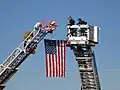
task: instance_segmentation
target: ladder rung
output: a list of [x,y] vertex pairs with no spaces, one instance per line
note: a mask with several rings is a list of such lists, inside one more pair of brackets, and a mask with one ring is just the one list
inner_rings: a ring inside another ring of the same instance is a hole
[[76,57],[77,62],[78,61],[82,59],[92,59],[92,57]]
[[92,68],[79,68],[80,71],[93,71]]

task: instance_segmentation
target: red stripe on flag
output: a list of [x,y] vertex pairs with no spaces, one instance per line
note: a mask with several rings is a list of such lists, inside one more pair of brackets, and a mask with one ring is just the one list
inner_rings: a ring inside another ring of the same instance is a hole
[[51,65],[52,67],[51,62],[51,55],[49,55],[49,72],[50,74],[49,75],[51,76]]
[[63,60],[64,62],[63,57],[64,53],[63,52],[63,41],[61,39],[61,45],[60,43],[61,47],[61,76],[63,76]]
[[55,55],[55,56],[56,68],[55,66],[56,70],[56,78],[58,75],[57,64],[57,55]]
[[60,44],[58,40],[58,63],[59,61],[58,65],[59,67],[58,66],[59,70],[59,78],[60,76]]
[[[57,60],[56,58],[57,64],[57,76],[59,76],[59,51],[58,53],[59,48],[57,44],[56,49],[57,47]],[[58,40],[57,43],[58,45]]]
[[65,51],[66,53],[65,45],[66,47],[66,42],[64,42],[64,58],[63,56],[64,60],[64,68],[63,66],[64,70],[63,69],[64,73],[64,78],[65,76],[65,69],[66,65],[65,67],[66,61],[65,63],[66,58],[66,54]]
[[52,55],[52,70],[53,68],[52,73],[53,78],[54,76],[54,64],[55,66],[54,61],[54,55]]
[[48,58],[46,56],[46,77],[48,77]]
[[59,39],[59,48],[60,56],[59,54],[60,60],[60,66],[59,64],[60,68],[60,75],[59,75],[61,78],[61,68],[62,70],[61,63],[61,41]]

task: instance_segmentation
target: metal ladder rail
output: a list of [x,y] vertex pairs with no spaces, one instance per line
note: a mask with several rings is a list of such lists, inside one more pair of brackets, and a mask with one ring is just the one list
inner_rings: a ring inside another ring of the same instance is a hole
[[[18,70],[15,68],[5,68],[4,72],[2,72],[2,74],[0,76],[0,84],[5,84],[8,78],[10,79],[9,76],[10,78],[13,73],[14,75],[14,71]],[[25,55],[24,51],[23,53],[22,51],[20,55],[19,53],[19,57],[18,55],[14,60],[14,61],[18,61],[23,60],[21,59],[25,57],[21,55],[24,54]]]
[[[20,51],[24,51],[23,45],[26,39],[28,39],[33,32],[35,32],[35,30],[33,30],[29,36],[15,49],[9,56],[1,65],[1,67],[2,69],[1,71],[0,69],[0,75],[1,73],[4,68],[8,66],[12,61],[13,59],[14,61],[14,57],[15,59],[16,55],[20,55],[18,54],[22,52]],[[34,39],[35,39],[35,38],[39,33],[38,32],[40,31],[38,31],[31,41]],[[30,44],[32,42],[29,42],[26,46]]]
[[[22,51],[22,54],[19,53],[18,56],[16,54],[16,58],[15,58],[10,62],[8,66],[5,67],[7,68],[3,68],[5,69],[1,72],[0,77],[0,83],[4,83],[3,82],[6,78],[7,77],[8,77],[11,72],[13,72],[14,69],[16,72],[16,69],[20,64],[21,63],[23,62],[22,58],[27,57],[25,56],[30,54],[27,54]],[[41,35],[39,40],[43,40],[41,39],[44,38],[47,33],[48,32],[43,32]],[[39,35],[38,33],[36,36]],[[20,44],[20,46],[21,46],[21,45]]]
[[[10,71],[13,73],[11,74],[10,72],[8,73],[12,75],[17,71],[18,71],[18,68],[17,67],[30,55],[28,54],[27,54],[23,52],[18,56],[19,57],[13,60],[13,62],[8,66],[12,69],[7,69],[7,71]],[[42,32],[44,33],[40,35],[39,41],[38,44],[47,34],[47,32]],[[10,77],[12,76],[9,75],[5,75]],[[5,81],[4,83],[6,83]],[[3,76],[4,76],[4,75],[3,74]],[[8,80],[7,79],[7,81],[8,81]]]
[[[11,61],[18,57],[18,54],[19,56],[22,51],[23,53],[22,49],[21,51],[18,52],[20,53],[15,54],[17,53],[14,53],[11,55],[13,58],[7,58],[10,59],[10,62],[7,63],[8,65],[2,68],[1,72],[0,73],[0,77],[1,75],[0,80],[0,84],[2,81],[4,76],[4,72],[5,74],[6,70],[10,70],[12,68],[8,67],[9,63],[13,62]],[[18,50],[17,48],[16,51]],[[13,55],[14,56],[12,56],[12,55]],[[3,75],[3,76],[2,77],[2,75]]]
[[[1,65],[0,71],[0,75],[3,73],[6,68],[8,68],[9,64],[13,61],[16,56],[17,58],[17,54],[18,56],[23,50],[24,52],[24,48],[22,48],[24,43],[24,41],[10,54],[8,57]],[[29,36],[28,35],[28,37],[29,37]]]
[[78,63],[79,70],[81,79],[81,89],[84,90],[101,90],[99,89],[98,89],[96,79],[94,70],[93,63],[92,51],[90,47],[87,48],[85,45],[85,47],[81,47],[77,46],[77,48],[74,48],[77,50],[74,50],[74,53],[76,57],[76,60]]
[[[14,61],[8,66],[13,69],[18,67],[20,64],[22,60],[22,57],[19,61],[19,59],[12,60]],[[44,33],[40,34],[39,38],[39,42],[36,43],[32,42],[33,44],[37,44],[48,34],[46,32],[42,32]],[[22,55],[18,57],[21,57],[23,55],[24,57],[29,54],[28,52],[28,54],[24,53],[22,54],[20,54]],[[35,46],[37,45],[33,45],[33,47]],[[20,60],[21,60],[21,61],[20,62]]]
[[[14,68],[16,69],[6,69],[2,75],[0,77],[0,81],[1,79],[0,84],[0,90],[3,90],[4,89],[6,85],[4,85],[8,82],[9,78],[10,80],[11,78],[18,70],[18,68]],[[29,55],[26,55],[19,64],[23,62]]]
[[[19,54],[21,50],[24,50],[24,48],[22,48],[25,40],[27,40],[34,31],[35,33],[35,30],[33,30],[29,36],[16,48],[8,57],[2,64],[2,67],[6,67],[11,61],[11,59],[12,61],[15,56],[17,51]],[[0,72],[1,72],[1,71],[0,70]]]
[[6,68],[2,71],[5,71],[1,73],[0,76],[0,90],[3,90],[4,89],[6,85],[5,85],[10,78],[17,72],[17,68],[13,69],[9,68]]
[[80,75],[81,77],[81,84],[82,90],[92,90],[90,89],[96,90],[95,81],[94,75],[93,68],[91,64],[92,61],[90,60],[92,60],[90,56],[87,55],[86,59],[84,56],[86,55],[84,54],[83,56],[76,59],[78,63]]

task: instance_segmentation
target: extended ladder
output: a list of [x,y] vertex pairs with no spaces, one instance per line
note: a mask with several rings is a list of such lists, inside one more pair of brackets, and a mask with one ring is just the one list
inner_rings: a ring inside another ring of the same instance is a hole
[[94,53],[91,48],[91,46],[87,45],[81,45],[73,47],[73,51],[76,57],[76,60],[78,63],[79,70],[81,78],[81,90],[101,90],[99,80],[97,69],[95,59]]
[[[43,30],[39,29],[41,30],[36,30],[34,29],[26,39],[12,52],[8,57],[0,66],[0,90],[3,90],[5,86],[5,85],[10,78],[18,71],[18,66],[33,52],[26,52],[26,49],[29,45],[31,49],[32,48],[35,48],[36,50],[37,44],[50,32],[46,30]],[[34,35],[29,43],[28,41],[26,45],[24,48],[25,41],[27,41],[31,34],[35,34]]]

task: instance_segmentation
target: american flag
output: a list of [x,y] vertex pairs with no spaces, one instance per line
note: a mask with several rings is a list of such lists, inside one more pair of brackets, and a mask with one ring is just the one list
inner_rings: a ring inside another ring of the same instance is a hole
[[65,45],[66,47],[66,42],[63,40],[49,40],[45,39],[44,41],[45,47],[46,63],[46,77],[65,77],[65,64],[66,54],[65,51],[66,53]]

